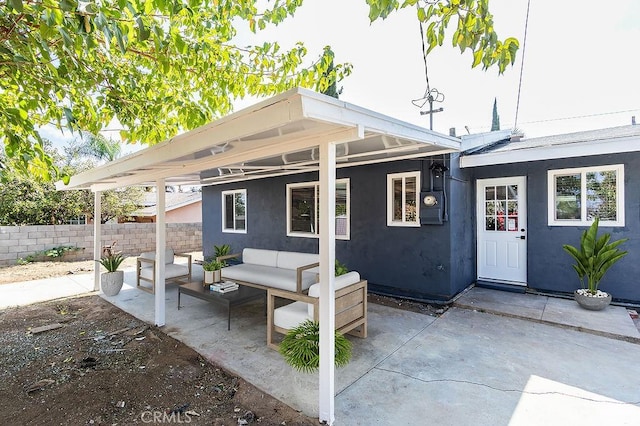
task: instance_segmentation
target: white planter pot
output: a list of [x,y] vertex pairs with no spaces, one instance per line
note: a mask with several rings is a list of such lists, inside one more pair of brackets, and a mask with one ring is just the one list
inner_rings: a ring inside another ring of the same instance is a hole
[[599,297],[593,296],[586,294],[582,291],[576,290],[574,293],[574,298],[579,305],[584,309],[597,311],[598,310],[602,310],[608,306],[611,303],[612,297],[610,294],[603,292],[599,292]]
[[204,283],[207,284],[212,284],[214,281],[214,272],[216,271],[204,271]]
[[217,271],[213,271],[214,275],[214,278],[213,278],[216,283],[221,281],[221,270],[215,270]]
[[114,296],[118,294],[121,289],[123,285],[124,271],[116,271],[114,272],[106,272],[101,274],[101,289],[103,293],[107,296]]

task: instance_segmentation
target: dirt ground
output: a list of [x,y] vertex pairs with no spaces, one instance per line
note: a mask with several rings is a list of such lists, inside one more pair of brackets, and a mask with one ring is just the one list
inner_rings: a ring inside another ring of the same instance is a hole
[[[267,425],[318,425],[317,419],[307,417],[243,380],[210,363],[184,344],[93,295],[0,310],[0,385],[2,424],[21,425],[85,424],[110,425],[177,423],[216,425],[262,424]],[[0,268],[0,283],[5,283],[88,272],[93,268],[93,261],[78,262],[46,262]],[[431,315],[441,314],[444,309],[414,302],[370,294],[369,301]],[[124,266],[135,266],[135,258],[128,258]],[[46,331],[37,329],[48,326],[60,327]]]
[[[269,425],[314,425],[318,420],[309,418],[257,389],[247,382],[209,363],[193,350],[157,329],[125,313],[96,295],[0,310],[0,395],[0,410],[3,424],[19,425],[86,424],[108,424],[183,423],[217,425],[233,425],[259,423]],[[61,328],[39,332],[38,327],[53,325]]]

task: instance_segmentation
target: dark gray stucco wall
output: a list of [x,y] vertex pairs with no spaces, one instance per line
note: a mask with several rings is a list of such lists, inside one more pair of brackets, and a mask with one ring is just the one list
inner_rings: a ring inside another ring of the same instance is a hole
[[474,191],[475,183],[469,171],[458,168],[458,154],[452,154],[449,176],[449,196],[451,231],[451,248],[452,276],[451,280],[453,294],[457,294],[474,281],[476,277],[476,237],[475,202]]
[[[388,227],[386,223],[387,195],[387,174],[422,170],[424,190],[429,186],[429,160],[406,160],[395,162],[339,169],[337,173],[338,178],[349,178],[351,195],[351,239],[336,241],[336,257],[351,269],[359,271],[369,282],[371,291],[423,300],[448,300],[472,282],[475,276],[473,226],[468,220],[472,212],[471,183],[446,180],[449,199],[449,221],[442,225],[424,225],[418,228]],[[317,173],[244,182],[230,185],[203,188],[203,245],[206,257],[212,254],[214,244],[231,244],[235,252],[247,247],[309,252],[318,252],[318,239],[286,237],[286,183],[312,181],[318,180]],[[221,233],[221,190],[247,189],[247,234]],[[451,166],[447,157],[447,166]]]
[[547,187],[547,170],[604,165],[624,164],[625,184],[625,227],[600,227],[600,234],[607,232],[612,234],[612,240],[623,238],[630,238],[621,248],[629,251],[628,255],[610,269],[602,281],[600,288],[612,294],[616,300],[640,302],[640,284],[638,280],[640,270],[640,153],[626,153],[601,156],[595,156],[482,167],[471,169],[475,179],[514,176],[527,176],[528,233],[527,237],[528,271],[528,287],[545,291],[570,293],[581,286],[572,266],[572,258],[561,249],[563,244],[579,245],[580,236],[587,227],[557,226],[548,226],[547,221],[548,192]]

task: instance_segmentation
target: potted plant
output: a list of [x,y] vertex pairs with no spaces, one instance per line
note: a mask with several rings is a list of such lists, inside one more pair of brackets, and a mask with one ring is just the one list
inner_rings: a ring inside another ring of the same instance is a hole
[[100,280],[102,292],[107,296],[114,296],[118,294],[123,285],[124,272],[117,269],[125,259],[121,252],[113,252],[111,248],[105,250],[103,255],[99,262],[108,271],[101,274],[101,278]]
[[[219,245],[214,245],[214,259],[219,260],[220,258],[221,257],[229,255],[231,252],[231,247],[229,244]],[[222,267],[228,266],[227,262],[223,260],[223,261],[220,262],[224,265]]]
[[611,303],[611,295],[598,289],[599,283],[609,268],[629,252],[619,250],[618,246],[625,242],[627,238],[610,243],[610,234],[606,233],[599,238],[597,237],[599,221],[597,217],[591,226],[581,236],[579,249],[570,245],[563,245],[563,249],[573,257],[576,262],[573,266],[581,282],[583,288],[574,291],[574,297],[578,304],[588,310],[602,310]]
[[202,266],[204,270],[204,284],[211,284],[215,282],[221,282],[221,269],[225,266],[223,262],[215,260],[204,262]]

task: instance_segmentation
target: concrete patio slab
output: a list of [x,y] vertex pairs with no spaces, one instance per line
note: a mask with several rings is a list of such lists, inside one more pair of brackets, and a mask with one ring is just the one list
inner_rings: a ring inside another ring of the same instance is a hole
[[472,309],[481,309],[487,312],[493,312],[534,319],[541,320],[547,301],[548,297],[522,293],[517,293],[502,291],[497,291],[492,289],[477,287],[473,287],[456,300],[455,305],[461,307]]
[[[629,425],[640,417],[640,389],[635,378],[640,374],[640,366],[637,362],[640,345],[524,320],[462,309],[453,308],[362,378],[339,394],[336,399],[336,414],[340,425],[401,424],[473,425],[540,424],[599,424],[594,419],[626,419]],[[545,417],[551,420],[544,423],[531,422],[523,413],[534,405],[543,410],[554,410]],[[575,404],[557,404],[558,399],[578,400],[585,411],[575,411]],[[570,423],[553,421],[561,418],[571,418]],[[567,386],[578,390],[568,393]],[[598,396],[590,400],[586,393]],[[615,405],[605,400],[619,401]],[[534,381],[534,376],[545,380]]]
[[581,308],[575,301],[570,299],[533,294],[504,292],[485,288],[473,287],[458,298],[453,304],[458,307],[497,314],[536,320],[545,323],[574,328],[580,330],[610,337],[640,342],[640,333],[628,313],[626,308],[619,306],[611,305],[601,311],[591,311]]
[[[640,334],[624,308],[612,306],[598,313],[582,310],[571,300],[477,288],[473,288],[455,302],[463,308],[453,307],[438,318],[369,303],[369,335],[367,339],[350,338],[355,349],[350,365],[336,370],[335,425],[437,424],[442,425],[617,424],[635,424],[640,416],[640,389],[637,378],[640,374]],[[226,309],[186,295],[180,300],[184,309],[177,310],[177,285],[168,285],[166,293],[166,325],[163,331],[193,348],[209,360],[242,377],[264,391],[311,416],[317,416],[318,394],[318,375],[298,373],[289,367],[279,354],[266,346],[266,322],[263,303],[256,301],[231,312],[231,330],[227,332]],[[89,292],[93,289],[93,274],[0,286],[0,299],[5,307]],[[153,323],[154,296],[135,288],[135,271],[125,271],[125,286],[117,296],[103,298],[148,323]],[[194,278],[203,272],[197,267]]]
[[[280,354],[266,346],[266,323],[264,302],[254,302],[240,307],[231,313],[231,331],[227,330],[226,309],[186,295],[181,296],[181,309],[177,311],[177,286],[167,286],[165,296],[166,304],[166,325],[163,331],[193,348],[207,359],[242,377],[264,391],[311,416],[318,416],[318,375],[297,372],[285,363]],[[367,339],[349,338],[353,345],[352,363],[336,371],[336,392],[342,391],[400,348],[435,321],[436,317],[370,304],[368,312],[369,326]],[[103,298],[125,311],[147,322],[153,322],[154,296],[126,284],[117,296]]]
[[51,300],[74,296],[93,291],[94,282],[93,278],[93,274],[72,274],[60,277],[44,279],[0,285],[0,290],[2,297],[0,297],[0,309],[15,306],[21,306]]

